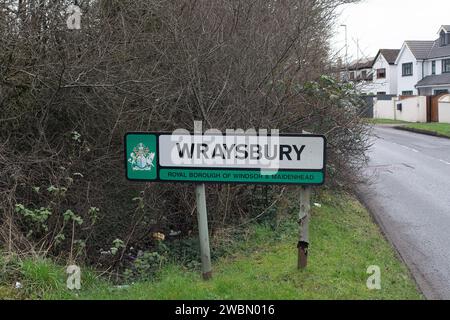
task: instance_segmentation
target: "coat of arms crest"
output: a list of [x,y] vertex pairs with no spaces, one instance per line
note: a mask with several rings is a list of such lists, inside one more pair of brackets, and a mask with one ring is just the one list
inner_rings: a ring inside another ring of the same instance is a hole
[[150,152],[150,149],[142,143],[139,143],[133,150],[128,161],[131,165],[133,171],[151,171],[154,166],[153,161],[155,157],[155,153]]

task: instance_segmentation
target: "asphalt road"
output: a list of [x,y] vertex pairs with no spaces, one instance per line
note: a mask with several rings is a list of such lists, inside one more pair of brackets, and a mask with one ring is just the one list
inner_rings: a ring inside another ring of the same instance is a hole
[[394,245],[412,272],[420,288],[428,299],[450,299],[450,139],[441,138],[402,131],[387,127],[376,127],[375,132],[374,145],[370,153],[370,162],[366,172],[370,182],[359,187],[359,195],[381,226],[387,237]]

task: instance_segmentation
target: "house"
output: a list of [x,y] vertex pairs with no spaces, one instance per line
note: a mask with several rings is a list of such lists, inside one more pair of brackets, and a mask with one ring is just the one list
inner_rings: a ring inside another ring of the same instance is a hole
[[450,25],[443,25],[439,30],[439,38],[434,41],[405,41],[395,62],[397,66],[397,94],[402,96],[415,95],[438,95],[442,93],[448,93],[450,90]]
[[428,54],[424,67],[424,76],[416,85],[419,94],[424,95],[438,95],[450,92],[450,25],[443,25],[439,30],[439,38],[433,44]]
[[341,67],[341,79],[344,81],[358,82],[365,81],[372,81],[372,69],[371,67],[373,60],[371,57],[366,59],[361,59],[353,61],[346,67]]
[[415,85],[425,77],[425,62],[434,43],[434,41],[405,41],[396,60],[397,70],[397,94],[403,96],[418,95],[418,90]]
[[348,67],[341,69],[341,80],[343,81],[354,82],[355,86],[365,93],[372,93],[373,70],[372,70],[373,58],[365,58],[356,60],[349,64]]
[[398,56],[400,52],[400,49],[380,49],[375,58],[372,65],[373,83],[372,87],[373,92],[379,95],[397,95],[397,66],[395,63]]

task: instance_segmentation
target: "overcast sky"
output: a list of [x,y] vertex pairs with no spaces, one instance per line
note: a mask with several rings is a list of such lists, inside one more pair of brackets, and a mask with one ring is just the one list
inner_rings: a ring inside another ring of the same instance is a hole
[[340,20],[335,29],[335,36],[333,40],[333,48],[337,51],[341,50],[342,56],[344,58],[345,50],[345,29],[338,26],[345,23],[348,27],[348,35],[349,55],[355,60],[357,56],[357,47],[356,42],[359,38],[360,51],[359,56],[375,56],[379,48],[388,49],[393,49],[400,48],[404,40],[434,40],[438,38],[437,32],[440,26],[446,24],[450,25],[450,0],[364,0],[357,4],[347,5],[342,7]]

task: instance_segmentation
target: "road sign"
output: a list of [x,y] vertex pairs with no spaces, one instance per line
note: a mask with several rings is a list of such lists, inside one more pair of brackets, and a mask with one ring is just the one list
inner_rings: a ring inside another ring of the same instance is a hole
[[[326,166],[326,138],[322,136],[305,134],[272,136],[228,134],[208,134],[202,135],[155,133],[128,133],[125,137],[125,158],[127,179],[134,181],[157,182],[174,182],[197,183],[196,192],[197,212],[202,263],[202,272],[204,279],[211,279],[212,273],[205,190],[205,183],[268,184],[302,185],[307,186],[323,184],[325,180]],[[299,243],[299,267],[306,267],[308,220],[301,218],[302,237]],[[305,204],[309,199],[305,199],[302,205],[307,215],[309,210]]]
[[126,173],[127,179],[134,181],[157,182],[210,183],[301,185],[321,185],[325,182],[326,162],[326,140],[324,136],[299,134],[295,135],[265,136],[257,135],[228,135],[214,134],[200,135],[157,133],[128,133],[125,138]]

